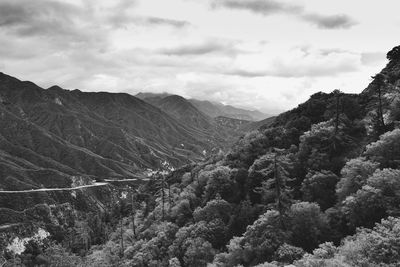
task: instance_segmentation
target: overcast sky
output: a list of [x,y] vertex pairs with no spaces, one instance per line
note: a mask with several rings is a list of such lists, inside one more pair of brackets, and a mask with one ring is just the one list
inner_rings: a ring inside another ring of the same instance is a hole
[[370,81],[370,76],[380,71],[386,63],[385,55],[392,47],[400,44],[399,36],[400,22],[400,0],[295,0],[291,1],[271,0],[95,0],[88,1],[74,0],[55,1],[49,0],[0,0],[0,71],[23,80],[30,80],[45,88],[57,84],[64,88],[86,91],[102,91],[135,93],[142,92],[168,92],[194,98],[212,100],[252,109],[256,108],[266,112],[274,112],[292,108],[304,101],[312,94],[319,91],[329,92],[337,88],[345,92],[361,92]]

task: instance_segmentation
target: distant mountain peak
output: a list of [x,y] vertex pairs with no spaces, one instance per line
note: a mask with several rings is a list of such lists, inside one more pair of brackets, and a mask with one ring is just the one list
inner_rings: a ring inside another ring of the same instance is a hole
[[166,92],[160,93],[143,92],[139,92],[139,93],[134,96],[141,99],[143,99],[141,100],[148,98],[159,97],[163,98],[171,95],[171,94]]
[[255,109],[249,110],[244,108],[240,108],[230,105],[210,100],[200,100],[193,98],[187,99],[181,96],[174,94],[165,93],[139,93],[135,96],[146,101],[154,105],[159,106],[159,101],[163,101],[170,100],[179,101],[183,104],[185,103],[189,103],[202,113],[212,118],[215,118],[220,116],[235,119],[253,121],[260,121],[271,116]]
[[59,91],[63,91],[64,89],[57,85],[54,85],[46,89],[48,90]]

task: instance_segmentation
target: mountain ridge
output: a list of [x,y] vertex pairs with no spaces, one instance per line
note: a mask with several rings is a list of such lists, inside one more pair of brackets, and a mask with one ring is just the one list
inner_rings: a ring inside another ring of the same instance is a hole
[[[86,175],[118,177],[136,177],[143,169],[160,167],[162,162],[166,160],[175,166],[203,158],[203,150],[210,151],[219,144],[209,141],[209,136],[180,122],[161,110],[135,97],[125,93],[119,93],[115,94],[106,92],[86,93],[79,90],[67,90],[57,86],[53,86],[48,89],[44,89],[31,82],[22,81],[1,72],[0,77],[0,107],[1,123],[0,136],[2,161],[9,166],[14,166],[26,161],[32,164],[37,169],[46,168],[55,169],[67,175]],[[24,169],[20,165],[13,173],[20,173],[19,168]],[[26,177],[22,180],[29,181],[30,177]],[[181,143],[186,146],[177,148]],[[12,176],[11,180],[19,180]]]
[[[252,121],[260,121],[271,116],[261,112],[257,110],[249,110],[242,108],[238,108],[231,105],[225,105],[221,103],[207,100],[200,100],[192,98],[184,98],[189,102],[201,112],[206,115],[210,117],[215,118],[220,116],[225,117],[236,119]],[[160,100],[169,96],[174,95],[167,93],[144,93],[140,92],[134,96],[136,96],[148,102],[153,104],[157,104]]]

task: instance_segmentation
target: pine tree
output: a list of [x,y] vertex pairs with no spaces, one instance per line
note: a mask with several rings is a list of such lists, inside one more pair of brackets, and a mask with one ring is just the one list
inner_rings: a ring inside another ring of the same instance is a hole
[[288,171],[292,164],[288,158],[284,154],[284,150],[276,149],[276,148],[272,150],[272,152],[267,154],[264,159],[270,162],[269,166],[265,169],[261,170],[266,180],[263,183],[261,187],[257,188],[257,191],[261,193],[268,198],[272,197],[276,202],[268,205],[274,208],[279,212],[279,217],[281,226],[285,229],[284,216],[287,210],[291,203],[291,190],[287,184],[294,179],[289,179],[289,175]]
[[132,222],[132,229],[135,239],[136,237],[136,226],[135,222],[136,208],[137,197],[138,191],[133,188],[131,188],[132,193],[131,194],[131,198],[132,212],[131,216]]
[[335,136],[338,133],[340,120],[340,112],[341,114],[340,107],[340,100],[342,93],[339,89],[335,89],[333,93],[335,94],[336,101],[335,108]]
[[384,133],[385,129],[385,125],[383,116],[383,112],[382,93],[382,88],[385,84],[385,76],[382,74],[378,74],[372,77],[374,80],[376,85],[378,101],[377,112],[377,117],[376,124],[375,129],[376,127],[377,136],[379,136]]
[[167,195],[166,192],[167,188],[169,188],[169,184],[167,182],[165,178],[165,174],[162,172],[157,173],[156,182],[157,189],[156,196],[161,198],[161,202],[162,217],[161,220],[164,221],[165,219],[165,213],[166,195]]

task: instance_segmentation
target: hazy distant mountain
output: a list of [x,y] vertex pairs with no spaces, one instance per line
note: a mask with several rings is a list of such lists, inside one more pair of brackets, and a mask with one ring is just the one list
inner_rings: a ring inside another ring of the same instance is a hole
[[157,101],[161,99],[171,95],[171,94],[164,92],[166,93],[147,93],[140,92],[134,96],[143,100],[149,100],[146,102],[151,101]]
[[221,103],[217,103],[208,101],[204,101],[193,99],[188,100],[194,105],[201,111],[206,114],[212,117],[216,117],[221,116],[228,117],[236,119],[254,121],[260,121],[270,116],[268,115],[256,110],[248,110],[235,107],[229,105],[225,105]]
[[206,133],[223,146],[226,144],[231,144],[241,135],[246,132],[245,128],[238,127],[252,122],[250,121],[231,118],[219,116],[220,117],[212,117],[204,113],[192,104],[191,101],[177,95],[159,94],[153,94],[138,94],[137,96],[143,97],[143,100],[161,109],[179,121],[190,127],[196,129],[200,132]]
[[[240,108],[235,107],[230,105],[225,105],[221,103],[214,102],[203,100],[192,99],[188,99],[189,102],[200,111],[206,115],[210,117],[215,118],[220,116],[225,117],[242,120],[253,121],[260,121],[271,116],[256,110],[248,110]],[[139,93],[135,96],[146,101],[150,103],[158,105],[158,101],[170,95],[171,94],[165,93],[158,94],[154,93]]]

